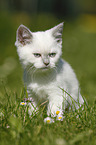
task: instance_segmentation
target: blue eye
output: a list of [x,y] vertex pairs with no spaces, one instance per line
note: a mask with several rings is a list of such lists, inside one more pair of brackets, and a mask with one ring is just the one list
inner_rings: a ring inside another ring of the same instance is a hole
[[36,58],[42,57],[41,56],[41,54],[37,53],[33,53]]
[[56,55],[56,53],[49,53],[49,57],[55,57]]

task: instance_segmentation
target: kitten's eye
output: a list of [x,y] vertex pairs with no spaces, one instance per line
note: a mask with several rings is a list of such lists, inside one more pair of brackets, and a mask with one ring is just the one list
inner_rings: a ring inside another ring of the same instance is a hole
[[56,53],[51,53],[50,52],[49,57],[55,57],[56,55]]
[[41,54],[37,53],[34,53],[34,56],[38,58],[41,57]]

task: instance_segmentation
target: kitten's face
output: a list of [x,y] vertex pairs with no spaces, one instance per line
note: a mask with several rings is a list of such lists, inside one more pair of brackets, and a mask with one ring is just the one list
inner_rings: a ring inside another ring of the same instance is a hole
[[37,69],[48,70],[48,69],[56,67],[56,65],[58,61],[59,60],[62,53],[61,46],[62,48],[62,39],[63,23],[62,23],[49,30],[42,32],[37,32],[33,33],[26,27],[22,25],[20,25],[17,31],[17,39],[15,44],[17,47],[17,51],[20,59],[24,67],[31,66],[36,68]]

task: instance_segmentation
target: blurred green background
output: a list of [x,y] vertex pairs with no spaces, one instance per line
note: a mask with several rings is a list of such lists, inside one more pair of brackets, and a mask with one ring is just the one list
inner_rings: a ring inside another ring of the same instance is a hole
[[16,31],[19,25],[22,24],[26,25],[32,31],[40,31],[44,30],[49,29],[53,27],[63,21],[65,22],[64,26],[63,37],[63,53],[62,57],[70,63],[76,73],[78,79],[80,83],[81,93],[84,97],[85,96],[89,103],[92,103],[95,98],[96,100],[96,0],[79,0],[81,1],[73,0],[0,0],[0,97],[4,97],[3,96],[5,92],[4,88],[6,88],[8,92],[14,93],[15,91],[19,95],[23,87],[22,75],[23,73],[16,50],[16,47],[14,46],[16,38]]

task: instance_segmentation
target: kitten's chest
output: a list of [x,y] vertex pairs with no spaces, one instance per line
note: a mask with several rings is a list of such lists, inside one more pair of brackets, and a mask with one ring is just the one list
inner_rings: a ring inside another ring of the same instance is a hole
[[40,75],[39,77],[36,77],[30,81],[27,85],[27,88],[31,90],[33,91],[31,92],[33,92],[38,96],[41,98],[48,98],[46,97],[50,96],[50,93],[51,95],[54,89],[55,87],[56,89],[56,83],[57,85],[56,81],[56,77],[54,77],[55,75],[56,74],[52,75],[54,74],[46,75],[48,74],[44,75]]
[[49,93],[50,88],[47,84],[45,85],[41,84],[43,85],[41,85],[37,83],[31,83],[26,87],[34,93],[41,98],[47,98]]
[[57,75],[56,72],[55,72],[51,70],[49,71],[44,73],[40,72],[42,73],[35,73],[35,74],[32,72],[28,74],[25,70],[24,75],[24,81],[27,86],[31,86],[32,89],[38,89],[36,90],[40,89],[40,91],[43,87],[43,89],[49,86],[55,82],[56,80]]
[[59,82],[58,76],[56,72],[57,71],[50,71],[47,73],[43,73],[35,74],[34,76],[32,75],[28,75],[28,74],[24,76],[27,76],[25,80],[25,85],[27,85],[27,89],[32,91],[33,92],[38,96],[40,96],[40,98],[46,98],[44,97],[48,96],[53,93],[54,89],[55,91],[59,85],[60,81]]

